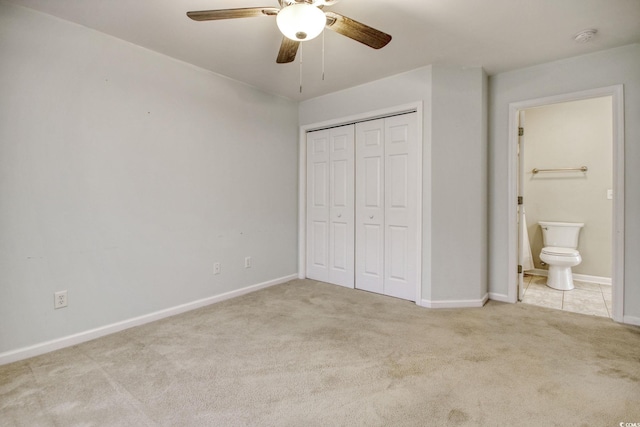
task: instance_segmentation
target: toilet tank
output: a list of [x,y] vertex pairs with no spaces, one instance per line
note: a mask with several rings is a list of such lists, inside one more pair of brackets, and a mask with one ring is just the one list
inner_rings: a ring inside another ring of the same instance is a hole
[[543,237],[544,247],[560,247],[577,249],[580,230],[584,225],[584,223],[554,222],[549,221],[540,221],[537,223],[541,226]]

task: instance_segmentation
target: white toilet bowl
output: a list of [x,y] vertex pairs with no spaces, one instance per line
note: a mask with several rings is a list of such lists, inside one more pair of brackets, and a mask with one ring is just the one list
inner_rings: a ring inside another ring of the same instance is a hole
[[574,289],[572,273],[572,267],[579,265],[582,259],[577,249],[557,247],[546,247],[542,249],[540,256],[541,261],[545,262],[549,266],[548,273],[547,286],[559,290],[565,291]]
[[547,286],[559,290],[566,291],[574,289],[572,273],[572,267],[576,266],[583,261],[577,249],[580,231],[585,223],[556,222],[546,221],[539,221],[542,231],[544,246],[540,254],[540,260],[549,266]]

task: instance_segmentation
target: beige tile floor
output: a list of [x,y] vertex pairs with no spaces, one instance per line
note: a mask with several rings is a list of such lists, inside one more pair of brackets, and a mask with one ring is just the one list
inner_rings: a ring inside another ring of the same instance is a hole
[[611,317],[612,296],[611,295],[611,286],[602,284],[574,281],[575,288],[570,291],[561,291],[550,288],[546,285],[547,277],[541,276],[525,275],[524,280],[525,289],[522,303],[535,305],[579,313],[598,316]]

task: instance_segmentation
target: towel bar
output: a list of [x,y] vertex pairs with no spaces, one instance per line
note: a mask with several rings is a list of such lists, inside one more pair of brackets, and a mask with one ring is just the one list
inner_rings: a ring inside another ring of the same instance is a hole
[[582,167],[572,168],[562,168],[546,169],[542,169],[534,168],[532,171],[533,174],[537,174],[539,172],[559,172],[574,171],[578,171],[585,172],[589,169],[585,166],[580,166]]

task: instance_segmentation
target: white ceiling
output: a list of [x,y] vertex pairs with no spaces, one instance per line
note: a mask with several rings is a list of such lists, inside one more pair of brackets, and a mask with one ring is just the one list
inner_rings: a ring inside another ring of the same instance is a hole
[[[300,63],[278,64],[274,62],[282,39],[273,17],[264,17],[202,22],[193,21],[185,16],[186,11],[247,7],[278,7],[278,0],[9,0],[13,3],[48,13],[246,83],[266,91],[295,100],[303,100],[431,64],[482,66],[490,74],[633,43],[640,42],[640,0],[342,0],[328,9],[391,34],[394,38],[384,49],[375,50],[331,31],[325,33],[325,81],[321,79],[322,37],[303,43],[303,93],[299,93]],[[589,44],[579,44],[573,41],[573,35],[587,28],[598,28],[598,34]]]

